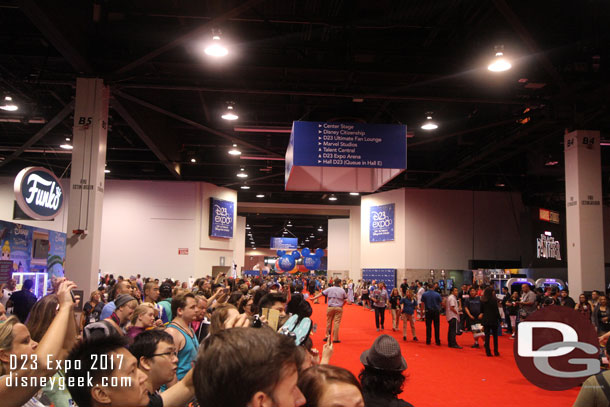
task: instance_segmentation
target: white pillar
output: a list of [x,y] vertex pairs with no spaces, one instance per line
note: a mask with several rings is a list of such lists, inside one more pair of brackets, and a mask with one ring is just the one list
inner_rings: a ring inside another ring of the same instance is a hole
[[564,139],[565,157],[567,241],[568,273],[568,282],[571,295],[575,299],[582,291],[605,290],[603,226],[600,141],[600,135],[598,131],[586,131],[578,130],[567,134]]
[[105,169],[108,115],[109,89],[103,83],[103,79],[89,78],[77,78],[73,136],[73,145],[68,213],[66,269],[66,277],[76,282],[79,288],[85,291],[83,301],[88,300],[91,291],[97,287],[98,279],[101,233],[102,207],[105,182]]

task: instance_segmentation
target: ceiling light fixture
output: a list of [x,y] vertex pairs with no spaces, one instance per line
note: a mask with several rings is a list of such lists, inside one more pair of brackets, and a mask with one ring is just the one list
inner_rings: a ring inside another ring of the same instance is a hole
[[502,72],[511,69],[512,65],[504,56],[503,49],[505,48],[502,46],[495,46],[496,51],[495,56],[492,62],[488,66],[488,70],[494,72]]
[[241,151],[237,149],[237,145],[235,144],[233,144],[231,149],[227,152],[231,155],[232,155],[236,156],[241,155]]
[[229,53],[227,48],[223,44],[221,40],[220,34],[220,30],[213,30],[212,40],[207,44],[204,50],[205,54],[216,58],[220,58],[225,56]]
[[190,161],[192,163],[196,163],[196,159],[195,158],[191,158]]
[[432,120],[432,113],[428,111],[426,121],[421,127],[421,129],[429,131],[434,130],[438,128],[438,125],[433,121]]
[[103,171],[107,174],[111,172],[111,170],[107,169],[106,169]]
[[250,189],[250,186],[246,185],[242,185],[240,188],[245,190]]
[[263,198],[266,196],[263,194],[258,194],[257,193],[256,198]]
[[73,148],[74,147],[70,144],[66,143],[60,145],[60,148],[67,150],[72,150]]
[[350,195],[353,196],[359,196],[359,193],[357,192],[350,192]]
[[320,232],[323,232],[323,229],[321,225],[317,230]]
[[331,201],[336,201],[338,198],[333,194],[331,194],[331,195],[328,199]]
[[234,109],[234,108],[233,104],[228,104],[226,112],[220,117],[225,120],[232,121],[237,120],[239,117]]
[[7,111],[14,111],[18,110],[18,107],[14,102],[11,96],[5,96],[4,101],[2,105],[0,105],[0,109]]
[[242,178],[247,178],[248,176],[248,174],[244,172],[246,170],[243,168],[241,168],[239,173],[237,173],[237,177]]

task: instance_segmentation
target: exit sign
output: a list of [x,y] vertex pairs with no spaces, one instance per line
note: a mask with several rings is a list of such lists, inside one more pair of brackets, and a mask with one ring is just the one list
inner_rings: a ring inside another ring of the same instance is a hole
[[189,249],[187,248],[179,248],[178,251],[178,255],[188,255],[189,251]]

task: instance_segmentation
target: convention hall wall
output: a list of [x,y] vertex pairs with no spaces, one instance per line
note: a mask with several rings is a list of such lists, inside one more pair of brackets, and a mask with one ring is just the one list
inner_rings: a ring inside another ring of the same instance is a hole
[[[386,192],[364,196],[361,205],[361,258],[362,268],[398,268],[398,277],[402,278],[407,269],[468,269],[468,260],[473,259],[498,260],[520,260],[520,235],[519,214],[525,210],[518,193],[441,190],[399,189]],[[370,242],[370,211],[372,206],[385,205],[395,203],[394,241]]]
[[[329,250],[329,271],[349,271],[350,278],[359,278],[361,268],[397,268],[401,279],[407,269],[468,269],[468,259],[519,259],[519,213],[525,210],[518,193],[403,189],[362,196],[362,206],[350,210],[349,227],[345,227],[347,219],[329,222],[329,248],[337,247],[337,257]],[[236,201],[237,195],[235,191],[205,183],[107,180],[103,213],[100,269],[104,272],[127,275],[138,273],[160,277],[170,276],[183,280],[196,273],[207,274],[224,257],[227,266],[235,259],[239,269],[244,266],[245,219],[237,216],[234,239],[217,239],[208,237],[208,200],[210,196]],[[395,203],[395,236],[393,241],[369,243],[369,210],[372,205]],[[0,178],[0,219],[62,232],[66,232],[67,217],[65,211],[53,221],[13,221],[13,178]],[[605,258],[610,260],[610,208],[604,207]],[[68,181],[63,181],[64,190],[69,194]],[[188,254],[179,254],[178,249],[188,249]]]
[[[213,197],[236,202],[237,196],[235,191],[205,183],[141,181],[107,181],[103,211],[101,257],[101,272],[128,275],[138,272],[155,277],[170,277],[184,281],[187,277],[211,274],[212,266],[220,265],[222,256],[227,267],[235,260],[239,271],[243,265],[245,241],[245,218],[237,218],[234,227],[234,237],[230,239],[209,237],[209,198]],[[238,205],[234,204],[234,219]]]

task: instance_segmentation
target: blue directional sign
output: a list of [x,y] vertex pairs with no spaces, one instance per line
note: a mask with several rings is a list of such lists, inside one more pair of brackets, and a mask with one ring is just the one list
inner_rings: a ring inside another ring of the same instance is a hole
[[289,249],[297,249],[298,243],[298,238],[273,237],[271,238],[270,247],[272,249],[284,250]]
[[[407,130],[406,125],[382,124],[342,123],[311,122],[298,121],[294,122],[290,141],[293,159],[289,166],[356,167],[406,169],[406,138]],[[287,163],[287,174],[290,169]]]

